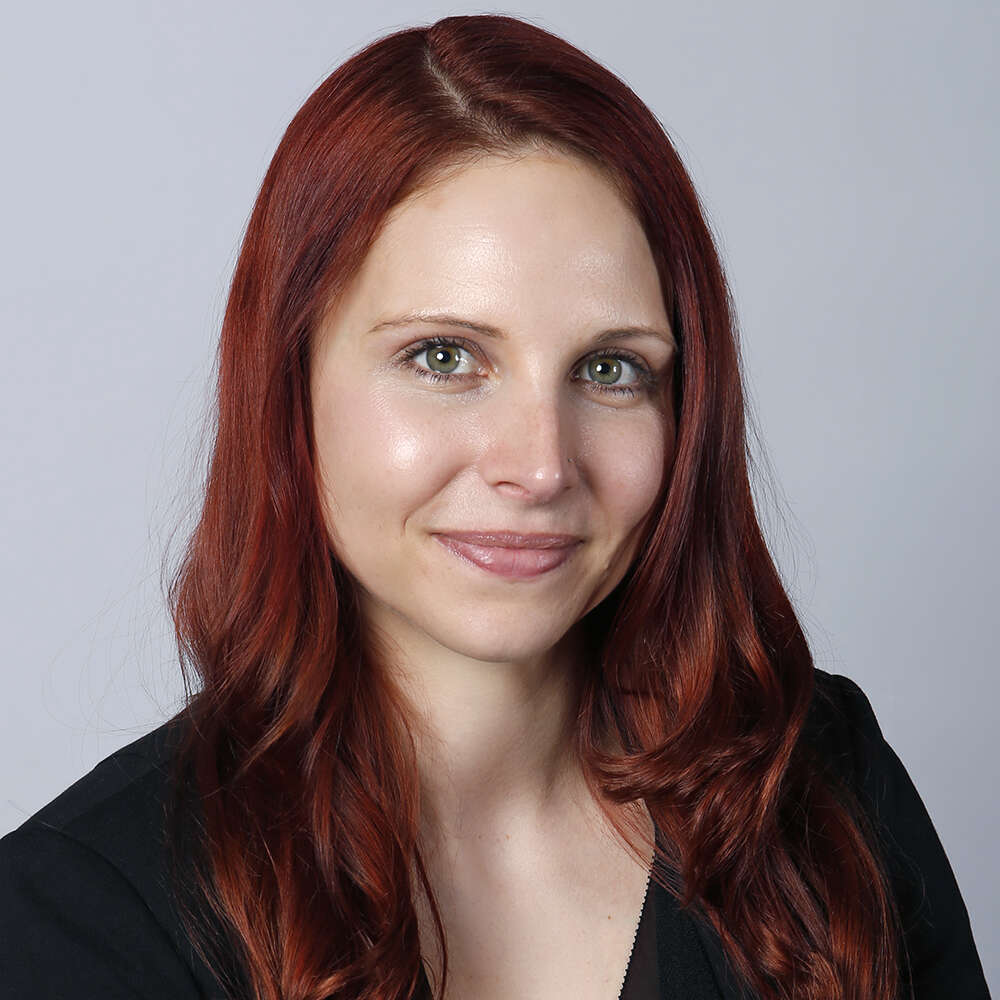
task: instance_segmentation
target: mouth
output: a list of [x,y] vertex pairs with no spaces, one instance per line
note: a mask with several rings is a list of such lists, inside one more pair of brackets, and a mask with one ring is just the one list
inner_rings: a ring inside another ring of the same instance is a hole
[[500,529],[484,531],[447,531],[436,534],[470,544],[489,547],[549,549],[571,546],[583,540],[580,536],[571,534],[539,533],[520,533]]
[[533,578],[554,570],[568,562],[583,540],[577,536],[565,535],[528,535],[505,532],[455,532],[434,534],[437,541],[466,563],[492,574],[512,579]]

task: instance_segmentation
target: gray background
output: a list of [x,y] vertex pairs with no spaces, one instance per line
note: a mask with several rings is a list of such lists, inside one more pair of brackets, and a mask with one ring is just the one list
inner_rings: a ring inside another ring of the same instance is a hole
[[[1000,984],[997,921],[996,659],[988,622],[996,620],[997,500],[997,138],[996,5],[974,3],[544,3],[505,9],[559,33],[620,74],[664,122],[694,178],[723,251],[739,310],[748,390],[762,440],[753,447],[771,478],[758,486],[764,526],[820,666],[858,680],[925,800],[963,890],[988,978]],[[204,455],[198,436],[210,393],[214,349],[239,240],[264,170],[288,121],[315,86],[357,48],[394,28],[483,9],[413,3],[370,4],[354,15],[329,2],[23,3],[7,14],[0,48],[2,155],[2,463],[4,698],[0,706],[0,833],[11,829],[113,750],[146,732],[179,707],[180,684],[158,576],[163,549],[177,550],[191,524]]]

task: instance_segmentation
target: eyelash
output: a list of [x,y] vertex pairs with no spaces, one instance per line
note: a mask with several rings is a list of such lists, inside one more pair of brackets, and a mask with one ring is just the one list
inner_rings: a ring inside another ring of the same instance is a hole
[[[632,398],[642,391],[650,392],[657,387],[659,380],[647,364],[637,355],[619,349],[614,351],[595,351],[581,360],[580,366],[592,357],[611,358],[627,361],[636,371],[639,377],[637,385],[616,387],[594,382],[587,383],[596,387],[599,392],[626,398]],[[419,366],[413,363],[414,357],[433,347],[456,347],[474,355],[476,351],[476,345],[462,338],[438,337],[421,341],[407,348],[404,352],[400,364],[432,382],[445,382],[458,378],[469,377],[461,374],[436,372]]]

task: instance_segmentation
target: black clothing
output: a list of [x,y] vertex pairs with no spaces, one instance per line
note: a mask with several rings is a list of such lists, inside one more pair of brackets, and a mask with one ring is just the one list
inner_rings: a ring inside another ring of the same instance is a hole
[[[215,975],[198,959],[180,925],[170,893],[162,828],[173,728],[167,723],[111,755],[0,841],[0,1000],[138,1000],[215,1000],[224,996]],[[816,669],[816,692],[807,732],[826,757],[859,790],[868,811],[888,836],[890,870],[912,964],[914,1000],[989,1000],[990,996],[962,896],[933,824],[901,761],[884,739],[866,695],[851,679]],[[680,910],[673,896],[651,880],[624,986],[623,1000],[737,1000],[741,995],[716,934],[707,921]]]

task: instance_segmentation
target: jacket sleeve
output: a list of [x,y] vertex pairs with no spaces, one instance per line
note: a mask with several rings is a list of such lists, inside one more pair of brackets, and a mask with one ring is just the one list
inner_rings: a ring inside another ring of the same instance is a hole
[[990,996],[965,904],[951,866],[926,808],[903,763],[885,739],[867,696],[853,680],[840,675],[832,675],[850,734],[854,769],[863,796],[880,832],[900,912],[909,958],[914,1000],[989,1000]]
[[97,852],[63,832],[30,821],[0,839],[0,1000],[195,1000],[200,996],[192,976],[138,892],[118,869]]

